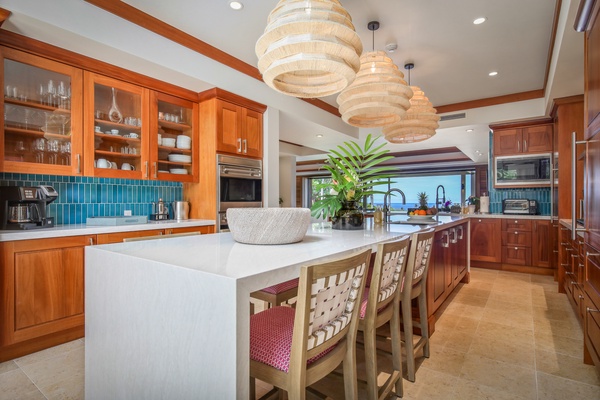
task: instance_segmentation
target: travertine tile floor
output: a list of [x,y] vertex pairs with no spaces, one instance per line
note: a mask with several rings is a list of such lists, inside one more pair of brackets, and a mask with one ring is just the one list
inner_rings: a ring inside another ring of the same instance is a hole
[[[421,359],[415,384],[404,380],[404,399],[569,399],[600,399],[600,377],[594,367],[582,364],[582,331],[565,295],[559,294],[551,277],[476,269],[472,269],[471,283],[456,290],[452,300],[436,324],[436,330],[431,339],[431,358]],[[84,340],[82,339],[0,364],[0,399],[82,399],[84,376]],[[343,398],[339,375],[333,374],[314,387],[332,399]],[[359,377],[364,369],[361,351],[359,346]],[[379,358],[384,370],[389,363],[383,352]],[[258,387],[261,393],[269,388],[259,382]],[[358,390],[364,394],[362,382]],[[387,375],[382,371],[381,379]],[[311,394],[308,398],[318,398]]]

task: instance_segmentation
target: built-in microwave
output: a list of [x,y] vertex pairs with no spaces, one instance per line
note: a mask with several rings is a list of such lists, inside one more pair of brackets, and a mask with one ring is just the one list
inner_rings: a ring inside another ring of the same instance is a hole
[[551,152],[539,154],[510,156],[499,156],[494,158],[495,170],[495,178],[494,187],[511,186],[550,186],[551,182],[552,156]]

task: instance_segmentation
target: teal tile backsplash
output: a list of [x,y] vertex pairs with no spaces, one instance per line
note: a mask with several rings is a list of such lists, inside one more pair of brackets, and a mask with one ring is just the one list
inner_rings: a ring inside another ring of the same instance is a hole
[[56,225],[85,223],[87,217],[100,216],[122,216],[125,210],[131,210],[133,215],[150,215],[152,211],[152,202],[156,202],[161,198],[167,203],[178,200],[182,200],[183,192],[182,183],[178,182],[103,178],[45,175],[36,174],[0,173],[0,186],[37,186],[42,184],[54,187],[59,193],[58,199],[48,206],[49,216],[54,216]]

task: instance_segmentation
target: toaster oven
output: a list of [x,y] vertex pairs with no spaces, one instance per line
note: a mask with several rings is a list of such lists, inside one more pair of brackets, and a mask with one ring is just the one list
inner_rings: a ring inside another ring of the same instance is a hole
[[502,202],[502,210],[503,214],[529,215],[534,215],[538,214],[538,203],[536,200],[520,199],[504,199]]

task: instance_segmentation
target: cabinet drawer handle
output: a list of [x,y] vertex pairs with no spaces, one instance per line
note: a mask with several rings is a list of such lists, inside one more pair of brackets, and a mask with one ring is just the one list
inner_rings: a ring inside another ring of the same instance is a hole
[[149,176],[149,164],[147,160],[144,164],[145,168],[145,176],[143,177],[148,178]]
[[456,242],[457,244],[457,232],[455,228],[451,228],[450,231],[450,232],[452,235],[451,243],[455,244]]
[[90,237],[89,240],[89,245],[92,246],[94,245],[94,241],[93,238]]
[[76,173],[79,174],[81,173],[81,155],[79,154],[76,155],[77,164],[76,169]]
[[446,241],[444,242],[442,242],[442,247],[446,247],[445,248],[449,247],[450,241],[449,237],[449,233],[447,231],[443,231],[445,232],[442,232],[442,236],[444,236],[446,237]]
[[155,179],[159,178],[157,176],[157,162],[153,162],[153,164],[154,174],[153,174]]
[[527,140],[524,140],[524,144],[523,149],[525,153],[527,150]]
[[456,227],[458,228],[456,229],[460,231],[459,240],[462,240],[464,236],[464,230],[462,225],[458,227]]
[[517,141],[517,151],[520,152],[520,141]]
[[240,153],[242,152],[242,139],[240,138],[237,139],[238,145],[237,152]]
[[589,307],[586,307],[586,311],[589,313],[598,312],[600,312],[600,310],[593,309]]
[[577,285],[577,282],[573,281],[571,281],[570,284],[573,285]]

